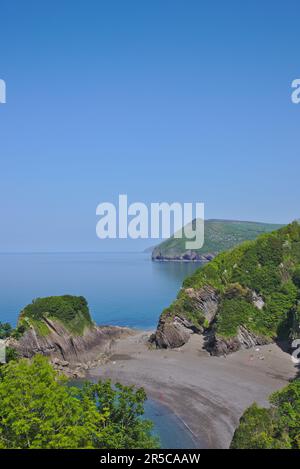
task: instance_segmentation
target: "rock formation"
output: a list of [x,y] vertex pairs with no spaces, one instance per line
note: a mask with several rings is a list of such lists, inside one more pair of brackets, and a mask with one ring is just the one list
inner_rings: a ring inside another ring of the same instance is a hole
[[[160,348],[176,348],[181,346],[188,342],[191,334],[203,332],[203,328],[200,324],[196,325],[191,321],[188,320],[184,315],[176,314],[175,316],[171,316],[167,313],[161,315],[156,332],[151,337],[151,342]],[[214,319],[218,309],[218,296],[216,290],[209,286],[206,286],[198,290],[191,288],[185,289],[185,293],[191,301],[191,304],[194,310],[198,311],[209,323]]]
[[39,353],[48,357],[55,367],[72,376],[81,376],[83,371],[107,359],[113,342],[122,336],[132,334],[131,330],[124,327],[102,326],[96,326],[93,322],[89,312],[86,300],[82,297],[65,295],[60,297],[54,297],[38,298],[24,308],[19,317],[17,331],[17,335],[10,337],[8,345],[16,351],[19,356],[26,358],[30,358]]

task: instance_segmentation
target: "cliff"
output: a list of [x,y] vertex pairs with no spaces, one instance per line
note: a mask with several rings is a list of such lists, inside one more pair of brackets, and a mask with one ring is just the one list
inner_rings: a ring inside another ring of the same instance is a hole
[[269,343],[275,340],[286,341],[299,336],[300,312],[300,225],[295,222],[270,234],[263,234],[257,240],[245,242],[231,250],[220,254],[208,264],[196,270],[194,274],[186,279],[174,303],[161,314],[156,332],[150,340],[158,347],[179,347],[188,341],[191,333],[205,334],[205,346],[213,355],[226,354],[240,349]]
[[11,338],[8,345],[15,349],[20,356],[29,358],[38,353],[47,356],[55,367],[62,370],[67,374],[81,377],[82,371],[104,361],[109,353],[112,342],[124,335],[131,334],[128,328],[105,326],[96,326],[90,316],[86,300],[82,297],[76,297],[67,295],[60,297],[50,297],[38,299],[24,308],[19,317],[17,331],[19,331],[18,338]]

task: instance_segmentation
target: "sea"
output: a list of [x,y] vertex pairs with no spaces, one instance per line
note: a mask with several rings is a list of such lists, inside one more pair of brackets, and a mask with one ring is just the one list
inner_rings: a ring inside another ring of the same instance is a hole
[[[36,297],[67,294],[84,296],[88,302],[91,314],[95,322],[100,325],[117,325],[146,330],[155,328],[161,311],[173,301],[184,279],[199,267],[199,263],[181,262],[153,262],[149,253],[118,253],[10,253],[0,254],[0,321],[16,325],[19,312]],[[196,448],[196,443],[189,431],[179,419],[167,409],[150,399],[146,404],[146,416],[154,421],[154,432],[160,437],[162,448]]]

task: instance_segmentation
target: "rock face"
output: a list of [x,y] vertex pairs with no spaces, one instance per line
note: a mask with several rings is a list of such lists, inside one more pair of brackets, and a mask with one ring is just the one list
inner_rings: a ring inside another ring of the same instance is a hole
[[72,369],[89,368],[92,362],[98,361],[108,354],[113,341],[131,333],[130,329],[119,327],[105,326],[101,327],[93,325],[84,329],[83,335],[73,335],[58,321],[48,318],[44,318],[40,321],[45,323],[50,330],[50,334],[44,335],[40,334],[37,329],[32,326],[17,340],[11,340],[10,344],[17,352],[22,357],[29,358],[38,353],[48,356],[55,367]]
[[253,304],[257,309],[262,310],[265,304],[265,303],[262,297],[258,295],[257,294],[256,292],[252,292],[252,300]]
[[260,345],[264,345],[269,343],[272,341],[262,337],[260,337],[247,330],[247,328],[242,325],[238,327],[237,336],[228,339],[216,337],[215,335],[211,335],[207,343],[206,348],[212,355],[226,355],[233,352],[237,351],[241,349],[246,349]]
[[196,310],[201,312],[204,316],[206,320],[210,323],[214,320],[218,309],[219,303],[219,296],[214,288],[208,285],[204,285],[201,289],[188,288],[184,290],[192,301],[193,308]]
[[185,319],[178,317],[174,317],[172,321],[165,320],[164,318],[160,318],[156,333],[151,336],[150,341],[155,344],[158,348],[176,348],[181,346],[185,344],[190,339],[190,334],[194,332],[194,326],[189,322]]
[[185,251],[184,253],[175,255],[176,254],[170,254],[166,255],[162,253],[159,247],[153,249],[152,256],[152,260],[155,261],[186,261],[201,262],[203,263],[208,262],[213,259],[216,255],[216,253],[209,253],[199,254],[198,252],[190,250]]
[[[162,314],[160,318],[156,332],[152,335],[150,340],[159,348],[176,348],[181,346],[188,342],[191,334],[203,332],[203,328],[199,325],[196,325],[182,315],[178,314],[172,317],[168,316],[168,314]],[[216,314],[218,309],[218,296],[215,290],[211,286],[206,286],[197,291],[192,288],[185,289],[185,292],[191,300],[192,307],[205,317],[209,323],[212,321]]]
[[[178,314],[172,317],[167,314],[162,314],[160,318],[156,332],[152,335],[150,340],[159,348],[177,348],[187,343],[192,333],[203,333],[204,329],[200,325],[196,326],[184,317],[184,311],[182,315]],[[271,340],[259,336],[249,331],[244,325],[239,325],[236,336],[228,339],[222,338],[215,335],[213,328],[209,328],[210,332],[207,336],[205,347],[212,355],[226,355],[235,351],[269,343]],[[188,288],[184,290],[185,294],[190,298],[193,311],[196,311],[204,316],[208,324],[212,325],[218,312],[220,304],[220,298],[215,289],[208,285],[206,285],[200,289]],[[253,293],[253,303],[259,310],[263,308],[264,304],[263,298]]]

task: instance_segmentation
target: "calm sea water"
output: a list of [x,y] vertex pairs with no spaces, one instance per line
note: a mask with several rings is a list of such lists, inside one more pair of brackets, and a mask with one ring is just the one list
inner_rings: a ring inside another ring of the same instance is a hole
[[[37,297],[66,294],[83,295],[88,301],[91,313],[96,323],[127,326],[142,329],[155,328],[160,312],[175,298],[184,278],[195,270],[200,264],[186,263],[153,263],[147,253],[56,253],[54,254],[0,254],[0,321],[15,324],[19,313],[23,307]],[[155,425],[154,431],[158,434],[164,448],[195,448],[196,444],[189,431],[184,427],[183,423],[168,410],[150,399],[146,404],[146,417],[152,419]]]
[[137,328],[147,329],[155,327],[160,313],[175,298],[184,278],[195,270],[200,264],[186,263],[152,262],[147,253],[53,253],[49,254],[0,254],[0,321],[8,321],[15,325],[19,312],[36,297],[67,294],[86,296],[93,319],[99,324],[106,324],[126,326]]

